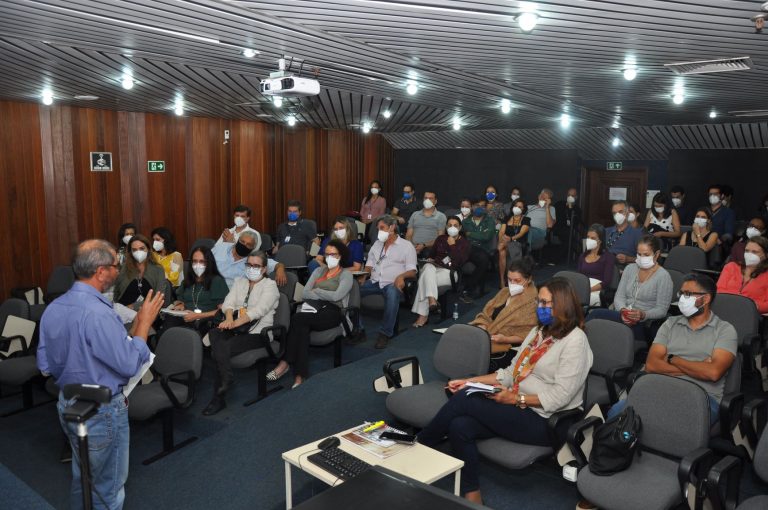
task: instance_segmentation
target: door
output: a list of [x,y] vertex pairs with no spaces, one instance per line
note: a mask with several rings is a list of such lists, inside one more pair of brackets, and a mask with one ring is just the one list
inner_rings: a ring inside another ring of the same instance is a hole
[[613,220],[611,216],[611,207],[613,200],[624,199],[636,208],[641,216],[637,219],[642,222],[645,208],[645,196],[647,188],[648,174],[648,168],[636,167],[613,171],[609,171],[602,168],[581,168],[584,175],[585,191],[586,217],[588,224],[598,223],[607,226],[613,225]]

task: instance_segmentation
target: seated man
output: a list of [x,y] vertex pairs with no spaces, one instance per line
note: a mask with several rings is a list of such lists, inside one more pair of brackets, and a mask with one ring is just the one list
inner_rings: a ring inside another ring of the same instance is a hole
[[529,206],[527,216],[530,220],[530,227],[528,240],[531,250],[537,250],[543,247],[546,241],[547,231],[555,226],[556,218],[556,212],[552,203],[552,190],[545,188],[540,191],[537,203]]
[[240,204],[234,208],[234,226],[230,228],[225,228],[216,243],[227,243],[231,244],[237,242],[241,233],[245,231],[250,231],[254,233],[256,241],[254,250],[259,250],[261,245],[261,237],[259,233],[249,225],[249,222],[252,212],[248,206]]
[[445,215],[436,208],[437,200],[436,193],[429,191],[425,191],[423,197],[423,209],[413,213],[409,219],[406,239],[412,242],[415,248],[417,254],[423,257],[427,256],[430,249],[438,236],[443,235],[445,231],[447,219]]
[[[254,251],[253,247],[255,244],[255,236],[253,232],[249,230],[240,233],[238,242],[232,243],[217,243],[212,250],[217,267],[221,275],[225,280],[229,289],[231,289],[235,279],[241,277],[245,276],[245,262],[250,253]],[[276,273],[275,280],[279,287],[287,284],[287,278],[285,272],[285,266],[270,258],[267,265],[267,274]]]
[[730,254],[730,261],[740,264],[744,264],[744,254],[746,245],[749,240],[755,237],[766,237],[766,220],[758,216],[751,219],[742,237],[738,241],[733,244]]
[[412,214],[418,210],[418,203],[415,198],[415,189],[412,183],[405,183],[403,186],[403,196],[394,203],[390,214],[398,220],[398,227],[401,234],[406,234],[409,220]]
[[728,246],[733,240],[735,229],[736,216],[733,210],[723,204],[724,195],[723,190],[724,186],[716,184],[709,186],[708,190],[712,227],[712,231],[717,232],[720,240]]
[[[725,378],[736,356],[738,345],[737,333],[733,326],[717,317],[710,309],[717,292],[715,284],[709,277],[698,273],[692,273],[685,276],[679,295],[679,309],[683,315],[668,318],[660,328],[648,354],[645,370],[649,373],[659,373],[683,378],[699,385],[708,393],[710,402],[710,423],[714,424],[719,419],[719,406],[724,392]],[[608,414],[609,418],[618,414],[625,405],[625,400],[613,406]]]
[[276,254],[280,247],[287,244],[299,245],[303,247],[308,254],[313,241],[319,243],[316,224],[312,221],[301,218],[302,212],[301,202],[294,200],[288,201],[287,214],[288,221],[280,224],[278,227],[273,254]]
[[629,204],[625,201],[615,201],[612,206],[612,216],[616,225],[607,227],[605,231],[606,241],[606,247],[609,252],[614,254],[618,265],[624,266],[635,261],[636,250],[637,244],[644,232],[641,229],[632,227],[628,221],[629,213]]
[[[370,274],[370,279],[361,285],[360,292],[361,297],[378,294],[383,295],[385,299],[385,308],[379,334],[374,348],[381,349],[386,347],[390,338],[394,335],[395,322],[397,318],[400,301],[405,285],[405,280],[409,278],[415,278],[417,273],[417,257],[415,248],[411,243],[399,237],[397,230],[397,220],[391,216],[383,216],[377,223],[378,239],[371,247],[364,271]],[[361,333],[359,338],[360,342],[366,337]],[[362,320],[360,326],[362,331]]]

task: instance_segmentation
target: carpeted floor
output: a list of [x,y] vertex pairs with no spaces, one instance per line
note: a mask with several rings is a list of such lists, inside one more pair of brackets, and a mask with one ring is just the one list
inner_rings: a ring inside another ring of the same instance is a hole
[[[413,329],[409,327],[414,318],[407,309],[401,309],[401,332],[385,351],[377,351],[371,347],[375,339],[376,317],[365,317],[369,341],[359,346],[343,348],[343,367],[332,369],[332,349],[313,350],[310,380],[295,390],[285,389],[250,407],[243,407],[242,403],[256,394],[255,371],[236,371],[236,383],[227,399],[228,407],[215,417],[203,417],[200,412],[212,395],[213,365],[206,359],[195,402],[191,408],[176,413],[175,427],[177,442],[193,435],[199,438],[194,443],[149,466],[143,466],[140,462],[161,449],[161,424],[159,420],[131,424],[131,456],[125,508],[204,509],[212,508],[277,510],[285,507],[283,452],[366,420],[387,419],[383,395],[373,392],[372,381],[381,375],[382,364],[386,359],[414,353],[423,361],[425,379],[435,377],[430,357],[440,337],[428,328]],[[64,439],[58,425],[55,408],[52,403],[0,420],[0,492],[0,508],[67,508],[71,466],[58,462]],[[578,498],[574,485],[562,479],[559,468],[554,461],[546,461],[514,473],[484,461],[481,468],[481,484],[487,506],[498,509],[573,509]],[[293,469],[294,505],[325,489],[325,485]],[[767,487],[748,470],[744,476],[743,491],[745,495],[768,491]],[[467,322],[494,291],[489,284],[487,297],[470,305],[460,304],[460,322]],[[19,396],[0,399],[0,414],[20,405]],[[555,268],[545,267],[536,272],[538,282],[554,273]],[[436,485],[452,491],[452,478],[440,481]],[[290,388],[290,375],[279,382]],[[48,398],[40,391],[35,397],[41,401]],[[451,319],[442,324],[429,324],[434,327],[451,325]]]

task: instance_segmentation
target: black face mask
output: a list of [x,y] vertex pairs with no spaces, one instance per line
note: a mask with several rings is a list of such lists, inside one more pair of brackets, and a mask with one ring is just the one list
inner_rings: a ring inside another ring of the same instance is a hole
[[236,253],[241,257],[244,257],[248,255],[251,251],[252,250],[242,243],[237,242],[235,246]]

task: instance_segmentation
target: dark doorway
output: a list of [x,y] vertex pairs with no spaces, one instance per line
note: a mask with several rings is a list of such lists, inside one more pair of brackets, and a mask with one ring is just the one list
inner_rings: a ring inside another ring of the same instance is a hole
[[[637,167],[613,171],[609,171],[603,168],[582,168],[585,193],[586,217],[588,224],[598,223],[606,226],[614,224],[611,215],[611,203],[618,198],[610,198],[624,196],[627,201],[635,207],[641,216],[645,208],[645,197],[648,180],[648,169],[644,167]],[[640,222],[645,217],[640,216]]]

